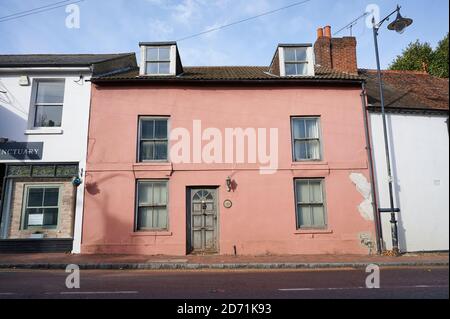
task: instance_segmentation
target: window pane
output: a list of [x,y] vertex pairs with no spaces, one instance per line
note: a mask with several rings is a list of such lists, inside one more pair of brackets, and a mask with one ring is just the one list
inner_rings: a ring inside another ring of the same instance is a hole
[[159,74],[169,74],[170,72],[170,63],[162,62],[164,63],[159,63]]
[[320,155],[320,144],[318,140],[307,141],[307,159],[314,160],[320,160],[321,156]]
[[305,48],[297,48],[296,51],[296,61],[307,61],[307,49]]
[[309,185],[308,180],[298,180],[296,181],[297,195],[297,202],[302,203],[310,203],[310,196]]
[[311,213],[311,207],[307,206],[298,205],[298,223],[299,223],[298,227],[310,227],[312,226]]
[[318,120],[316,119],[306,119],[305,121],[306,129],[306,133],[308,138],[319,138],[318,127]]
[[170,61],[170,48],[160,48],[159,51],[159,61]]
[[63,104],[64,98],[64,89],[65,83],[61,81],[59,82],[38,82],[37,94],[36,103],[44,104],[47,103],[56,103]]
[[307,149],[308,142],[306,141],[296,141],[295,144],[295,160],[297,161],[310,159],[308,157],[308,147]]
[[303,138],[307,137],[305,135],[305,120],[303,119],[295,119],[293,120],[294,138],[298,139]]
[[44,209],[44,216],[43,225],[46,226],[57,226],[58,218],[58,208],[46,208],[48,209]]
[[150,63],[151,62],[147,63],[146,72],[148,74],[158,74],[158,63],[156,62],[152,62]]
[[296,66],[296,75],[307,75],[308,73],[308,64],[306,63],[297,63]]
[[152,192],[153,184],[151,183],[143,183],[143,182],[138,184],[138,199],[139,205],[151,205],[152,203]]
[[27,207],[41,207],[43,204],[43,198],[44,190],[41,188],[29,188],[28,193],[28,198]]
[[326,225],[325,220],[324,210],[323,206],[314,206],[310,209],[312,209],[312,214],[313,218],[312,225],[316,227],[323,227]]
[[147,57],[146,55],[147,61],[158,61],[158,48],[147,48]]
[[141,146],[140,153],[141,161],[148,160],[154,160],[154,145],[155,143],[151,141],[143,141],[142,143],[141,141]]
[[35,125],[35,127],[61,127],[62,111],[62,106],[36,106]]
[[285,61],[288,62],[292,62],[296,61],[295,56],[295,48],[284,48]]
[[153,139],[154,137],[154,129],[155,121],[153,120],[141,120],[141,138],[144,139]]
[[312,180],[310,181],[311,195],[311,202],[314,203],[321,203],[323,202],[322,193],[322,184],[320,180]]
[[168,143],[166,142],[155,142],[154,155],[153,159],[156,160],[167,160],[167,153]]
[[27,220],[26,225],[29,226],[42,226],[44,222],[44,220],[43,209],[39,208],[36,208],[32,209],[27,209],[26,212],[27,216]]
[[58,206],[59,193],[59,189],[57,188],[47,188],[45,189],[44,202],[44,206]]
[[138,230],[141,229],[149,229],[153,228],[153,208],[141,207],[143,208],[139,208],[138,213],[138,224],[137,226]]
[[151,204],[158,205],[166,205],[167,203],[167,183],[154,183],[153,203]]
[[158,229],[166,229],[167,227],[167,208],[156,208],[154,211],[154,216],[156,217],[156,221],[154,221],[153,225]]
[[286,63],[285,66],[285,71],[286,75],[296,75],[296,69],[295,64],[290,63]]
[[153,136],[157,139],[167,139],[167,120],[156,120],[155,123],[155,136]]

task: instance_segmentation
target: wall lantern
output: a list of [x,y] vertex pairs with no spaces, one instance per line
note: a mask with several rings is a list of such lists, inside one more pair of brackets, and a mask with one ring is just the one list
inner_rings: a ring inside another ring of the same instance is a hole
[[227,191],[230,192],[231,192],[232,188],[232,180],[230,176],[228,176],[226,180]]
[[83,183],[83,181],[81,177],[82,175],[83,177],[83,169],[81,169],[79,176],[77,176],[73,177],[72,182],[73,186],[78,187]]
[[72,180],[72,184],[76,187],[78,187],[82,184],[82,180],[81,178],[77,176],[78,177],[74,177]]

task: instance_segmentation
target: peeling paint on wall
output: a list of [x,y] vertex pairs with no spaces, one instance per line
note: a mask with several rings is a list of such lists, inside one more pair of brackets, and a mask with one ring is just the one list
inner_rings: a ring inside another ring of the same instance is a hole
[[367,248],[368,248],[368,252],[370,256],[371,255],[375,246],[375,244],[373,240],[372,241],[372,236],[370,232],[364,232],[359,234],[359,238],[361,242],[361,246],[362,245]]
[[363,174],[359,173],[350,173],[350,180],[355,184],[358,191],[363,197],[364,201],[359,204],[358,209],[361,215],[365,220],[370,221],[374,221],[374,214],[372,202],[372,198],[371,185],[367,179]]

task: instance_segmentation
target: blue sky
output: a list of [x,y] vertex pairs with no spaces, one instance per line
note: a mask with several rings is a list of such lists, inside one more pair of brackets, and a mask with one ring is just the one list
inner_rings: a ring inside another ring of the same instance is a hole
[[[0,54],[59,53],[109,53],[137,51],[139,41],[174,40],[297,2],[299,0],[86,0],[79,4],[81,12],[81,25],[79,29],[69,29],[65,27],[66,12],[63,8],[0,23]],[[415,19],[413,24],[404,34],[399,35],[384,28],[380,34],[380,48],[383,67],[387,67],[409,42],[419,39],[435,45],[449,31],[449,0],[311,0],[309,3],[199,37],[180,42],[179,49],[184,65],[269,65],[277,43],[315,42],[317,27],[330,24],[335,32],[364,12],[368,4],[378,4],[382,16],[391,12],[398,3],[403,6],[402,15]],[[360,67],[375,68],[372,32],[366,26],[365,21],[361,20],[353,30],[358,42],[358,61]],[[0,0],[0,17],[53,3],[58,0]],[[349,35],[347,30],[339,35]]]

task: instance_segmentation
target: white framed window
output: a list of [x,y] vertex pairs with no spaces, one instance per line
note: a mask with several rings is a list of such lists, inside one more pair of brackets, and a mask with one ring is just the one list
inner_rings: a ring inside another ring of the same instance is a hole
[[327,228],[327,220],[324,195],[324,179],[295,179],[296,214],[297,229],[305,229],[312,228],[323,229]]
[[176,62],[177,52],[176,45],[173,44],[161,45],[142,43],[141,46],[141,58],[140,75],[159,76],[172,75],[176,75]]
[[314,54],[313,50],[311,46],[285,46],[279,48],[280,64],[280,72],[281,76],[288,76],[292,77],[301,76],[314,76]]
[[137,198],[136,221],[136,231],[153,231],[168,230],[168,181],[162,180],[141,180],[137,182]]
[[292,128],[293,152],[293,158],[294,162],[309,161],[318,161],[322,160],[322,152],[320,128],[320,119],[317,117],[294,117],[291,124]]
[[170,47],[146,47],[146,74],[150,74],[163,75],[170,74],[171,51]]
[[33,103],[31,112],[32,116],[31,118],[32,122],[30,126],[32,128],[53,128],[51,127],[60,128],[62,125],[62,121],[65,87],[65,80],[36,80],[34,83]]
[[164,162],[168,161],[168,148],[169,144],[168,137],[168,118],[160,117],[139,117],[139,149],[138,156],[139,162]]
[[56,228],[58,224],[58,219],[60,208],[60,199],[61,185],[48,184],[50,185],[26,185],[24,194],[25,196],[23,203],[24,203],[22,229],[36,228]]

